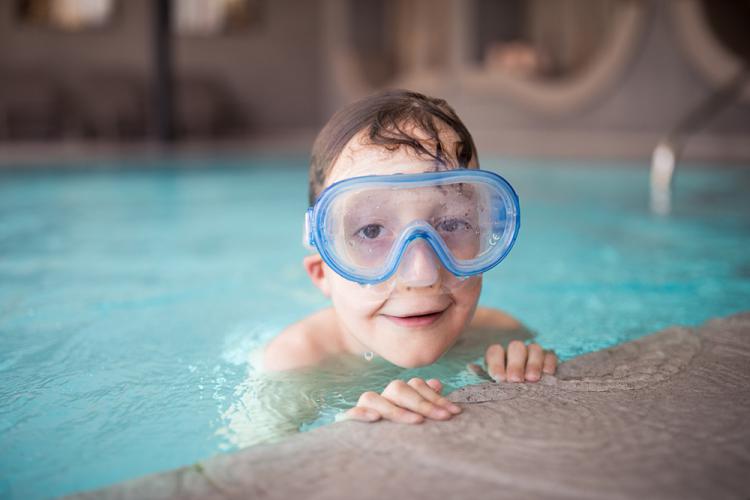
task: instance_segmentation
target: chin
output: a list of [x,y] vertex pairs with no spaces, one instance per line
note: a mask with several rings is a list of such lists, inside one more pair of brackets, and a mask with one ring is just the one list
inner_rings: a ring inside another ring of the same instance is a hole
[[438,352],[420,351],[419,355],[409,356],[400,356],[397,354],[394,356],[383,356],[389,361],[394,364],[403,368],[417,368],[430,365],[436,362],[441,357],[444,352],[442,351]]

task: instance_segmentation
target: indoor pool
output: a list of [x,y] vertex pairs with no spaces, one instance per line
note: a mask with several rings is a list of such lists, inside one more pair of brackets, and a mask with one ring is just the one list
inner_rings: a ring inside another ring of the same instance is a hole
[[[400,370],[376,360],[353,379],[341,367],[303,385],[285,379],[262,380],[249,370],[248,353],[290,323],[327,304],[302,271],[302,221],[308,195],[304,157],[82,165],[77,167],[0,171],[0,498],[34,499],[62,495],[192,463],[216,454],[274,437],[279,429],[253,418],[253,406],[271,405],[281,417],[298,411],[301,430],[331,422],[337,412],[352,405],[361,391],[381,389],[390,377],[438,376],[451,388],[480,381],[459,363],[441,362],[427,370]],[[484,167],[500,172],[515,186],[521,199],[522,225],[517,244],[504,263],[486,275],[481,303],[511,312],[537,334],[539,342],[565,359],[630,340],[673,324],[696,325],[709,318],[750,309],[750,169],[695,166],[678,170],[672,216],[652,216],[648,210],[648,171],[644,164],[596,164],[484,159]],[[304,399],[301,408],[289,402],[296,397]]]

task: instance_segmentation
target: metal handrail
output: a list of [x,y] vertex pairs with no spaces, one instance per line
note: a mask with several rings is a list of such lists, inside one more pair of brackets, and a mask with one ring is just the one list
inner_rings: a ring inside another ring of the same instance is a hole
[[735,76],[715,92],[711,94],[688,113],[684,117],[672,131],[659,141],[652,154],[650,175],[651,205],[652,212],[661,215],[667,215],[671,210],[672,186],[674,173],[678,158],[689,136],[703,127],[716,115],[735,100],[742,92],[750,76],[747,67],[743,66]]

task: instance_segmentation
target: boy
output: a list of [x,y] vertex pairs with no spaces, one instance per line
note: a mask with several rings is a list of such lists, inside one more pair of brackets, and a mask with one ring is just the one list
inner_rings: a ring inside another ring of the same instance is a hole
[[[450,349],[461,336],[477,330],[509,331],[521,327],[517,321],[501,311],[477,307],[482,281],[482,273],[500,262],[512,247],[518,228],[517,199],[511,187],[498,175],[479,170],[477,153],[470,133],[445,101],[406,91],[385,91],[352,104],[338,112],[321,131],[313,147],[310,171],[310,202],[313,208],[308,212],[306,242],[318,251],[304,258],[304,268],[315,286],[332,300],[332,306],[288,327],[269,343],[262,354],[262,368],[267,371],[282,371],[315,365],[330,357],[347,353],[370,357],[377,355],[398,366],[409,368],[431,364]],[[427,419],[446,420],[462,410],[440,395],[442,384],[437,379],[390,382],[382,393],[364,392],[355,407],[345,412],[345,418],[369,422],[382,419],[417,424]],[[496,380],[537,382],[543,373],[554,374],[557,359],[538,345],[513,340],[506,349],[496,342],[485,349],[487,372]]]

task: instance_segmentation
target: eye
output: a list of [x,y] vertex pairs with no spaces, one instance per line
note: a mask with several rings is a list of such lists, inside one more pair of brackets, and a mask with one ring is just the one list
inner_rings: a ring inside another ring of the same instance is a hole
[[466,221],[462,219],[456,218],[448,218],[440,221],[434,226],[438,231],[450,233],[462,230],[468,231],[471,230],[471,225]]
[[357,235],[362,238],[367,239],[374,239],[381,235],[383,230],[383,226],[379,224],[369,224],[357,230]]

